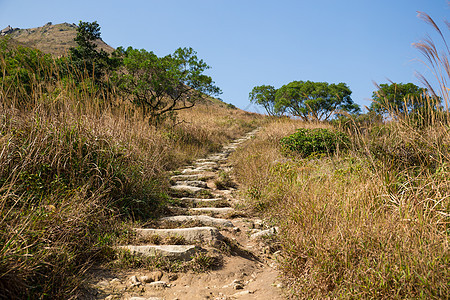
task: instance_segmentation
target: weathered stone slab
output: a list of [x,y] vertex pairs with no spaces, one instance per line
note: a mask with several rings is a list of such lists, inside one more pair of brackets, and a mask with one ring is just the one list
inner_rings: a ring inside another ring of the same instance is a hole
[[219,218],[215,218],[208,216],[201,215],[195,216],[181,215],[179,216],[164,217],[159,220],[171,222],[189,222],[196,221],[200,222],[205,225],[210,226],[212,226],[235,227],[231,221],[224,219]]
[[230,213],[234,211],[234,209],[230,207],[214,208],[216,207],[201,207],[199,208],[190,208],[189,211],[191,211],[201,213],[208,213],[225,214]]
[[160,256],[177,259],[186,260],[190,260],[194,254],[200,250],[200,248],[194,245],[138,245],[140,246],[134,245],[129,245],[125,246],[118,246],[119,249],[129,250],[133,254],[138,254],[146,256]]
[[192,180],[188,181],[185,181],[181,184],[184,185],[192,186],[194,187],[207,188],[207,186],[206,182],[197,180]]
[[149,237],[155,235],[162,236],[160,237],[164,238],[172,236],[176,236],[183,237],[185,241],[190,243],[201,242],[208,242],[214,244],[218,241],[224,240],[222,236],[217,228],[213,227],[193,227],[191,228],[162,229],[146,229],[138,228],[134,229],[137,233],[138,237],[143,237],[141,238]]
[[195,166],[199,167],[216,168],[218,167],[218,164],[215,162],[209,161],[205,161],[203,162],[194,162]]
[[208,199],[196,198],[181,198],[180,200],[183,202],[189,202],[194,204],[205,203],[210,203],[212,204],[218,202],[222,202],[225,200],[221,198],[212,198]]
[[201,178],[201,174],[186,174],[184,175],[175,175],[171,177],[170,176],[170,180],[175,181],[184,181],[199,180],[197,179]]
[[204,188],[198,187],[183,184],[181,185],[177,185],[169,187],[173,190],[178,191],[186,191],[191,193],[195,193],[200,191],[203,190],[204,190]]

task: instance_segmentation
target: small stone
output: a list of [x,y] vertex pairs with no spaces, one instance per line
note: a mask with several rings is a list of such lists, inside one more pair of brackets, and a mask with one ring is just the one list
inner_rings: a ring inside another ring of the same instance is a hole
[[121,284],[121,281],[117,278],[115,278],[111,280],[110,283],[111,284]]
[[163,274],[161,271],[154,271],[156,272],[152,272],[140,277],[140,281],[147,283],[149,283],[153,282],[158,281],[162,278]]
[[240,232],[240,228],[239,227],[235,227],[231,230],[235,233]]
[[100,282],[96,284],[99,286],[105,287],[109,285],[109,282],[106,280],[102,280],[104,281],[100,281]]
[[152,282],[148,285],[151,287],[156,288],[163,288],[167,287],[167,283],[164,281],[154,281],[156,282]]
[[134,275],[130,277],[131,286],[133,287],[134,286],[140,286],[142,284],[139,280],[135,275]]
[[283,283],[279,283],[275,285],[277,286],[275,287],[280,288],[284,288],[284,284]]
[[243,296],[255,293],[252,291],[247,290],[245,291],[238,292],[230,296],[235,297]]

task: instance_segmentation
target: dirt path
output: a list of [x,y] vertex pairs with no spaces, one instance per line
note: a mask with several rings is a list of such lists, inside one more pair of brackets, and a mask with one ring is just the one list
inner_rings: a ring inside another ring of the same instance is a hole
[[170,215],[165,217],[153,228],[136,228],[138,239],[135,244],[122,247],[137,255],[164,256],[182,261],[194,260],[198,263],[207,263],[213,258],[221,262],[220,267],[204,272],[189,272],[169,273],[157,271],[136,270],[119,274],[98,276],[93,286],[97,294],[96,299],[129,299],[138,300],[151,299],[155,300],[216,299],[282,299],[282,287],[275,267],[277,252],[268,242],[278,229],[269,227],[261,220],[250,217],[238,209],[240,205],[236,187],[227,175],[233,167],[228,163],[228,155],[240,145],[256,134],[256,130],[226,146],[222,152],[213,154],[207,158],[198,160],[176,173],[171,179],[173,183],[172,190],[179,200],[170,210]]

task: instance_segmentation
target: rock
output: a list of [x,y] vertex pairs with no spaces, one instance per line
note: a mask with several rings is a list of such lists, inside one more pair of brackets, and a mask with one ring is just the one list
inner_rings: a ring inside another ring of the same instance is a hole
[[206,213],[210,213],[223,214],[230,213],[234,211],[234,209],[230,207],[219,208],[211,207],[203,207],[199,208],[192,208],[188,210],[194,212]]
[[225,219],[215,218],[207,216],[202,215],[196,216],[191,216],[181,215],[179,216],[174,216],[161,218],[162,221],[175,222],[189,222],[196,221],[200,222],[205,225],[210,226],[211,226],[235,227],[231,221]]
[[181,185],[177,185],[169,187],[173,190],[178,191],[186,191],[192,193],[196,193],[202,190],[204,190],[204,188],[197,187],[183,184]]
[[163,298],[157,297],[151,297],[147,298],[139,297],[132,297],[128,299],[131,300],[163,300]]
[[13,29],[9,24],[7,27],[0,31],[0,35],[2,36],[8,34],[12,31],[13,31]]
[[200,250],[197,246],[193,245],[143,245],[141,246],[129,245],[127,246],[118,246],[119,249],[128,250],[134,254],[140,254],[146,256],[160,256],[177,259],[186,260],[190,260],[195,253]]
[[164,281],[157,281],[149,283],[148,287],[159,288],[163,288],[167,287],[167,283]]
[[179,181],[194,180],[198,180],[200,178],[201,174],[190,174],[186,175],[186,174],[184,175],[175,175],[171,177],[170,176],[170,180],[175,181]]
[[99,282],[98,281],[97,286],[104,287],[108,286],[109,284],[110,283],[106,280],[103,280]]
[[182,237],[187,242],[191,243],[200,242],[204,243],[206,242],[215,243],[218,241],[222,241],[223,237],[220,233],[218,229],[214,227],[193,227],[191,228],[186,228],[164,229],[134,229],[139,237],[145,238],[150,236],[157,235],[163,238],[174,236]]
[[244,296],[255,293],[252,291],[247,290],[245,291],[238,292],[230,296],[233,297],[237,297]]
[[276,227],[274,227],[269,229],[260,231],[251,235],[250,238],[252,240],[259,240],[264,238],[265,237],[273,236],[274,235],[278,232],[278,228]]
[[184,180],[183,185],[186,185],[196,187],[203,188],[207,188],[207,186],[206,182],[202,181],[194,180],[190,180],[192,181],[185,181]]
[[139,280],[136,275],[134,275],[130,277],[129,281],[131,282],[131,283],[132,288],[134,286],[140,286],[142,284]]
[[181,198],[180,200],[183,202],[190,202],[195,204],[202,203],[210,203],[212,204],[216,202],[220,202],[224,201],[223,199],[219,198],[201,199],[203,198]]
[[237,290],[245,288],[244,287],[244,286],[241,280],[239,280],[235,279],[232,284],[233,288]]
[[116,285],[117,284],[121,284],[121,281],[117,278],[115,278],[111,280],[110,283],[111,284]]
[[140,277],[140,281],[141,281],[145,283],[149,283],[153,282],[158,281],[162,278],[163,274],[161,271],[154,271],[156,272],[152,272]]
[[264,225],[263,221],[259,219],[255,219],[253,222],[254,228],[261,229],[265,226]]
[[205,167],[213,169],[218,167],[218,164],[216,162],[208,161],[205,161],[201,162],[194,162],[195,166],[200,167]]

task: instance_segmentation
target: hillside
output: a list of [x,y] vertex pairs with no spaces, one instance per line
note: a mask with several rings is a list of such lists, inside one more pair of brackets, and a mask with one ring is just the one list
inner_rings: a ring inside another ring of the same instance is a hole
[[[14,40],[28,47],[35,48],[55,56],[61,56],[66,54],[71,47],[77,47],[74,39],[76,36],[76,31],[77,25],[66,23],[56,24],[54,25],[50,22],[41,27],[27,29],[13,28],[10,25],[1,31],[1,36],[9,36]],[[103,41],[99,39],[96,43],[98,47],[109,53],[115,50]]]

